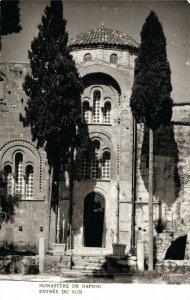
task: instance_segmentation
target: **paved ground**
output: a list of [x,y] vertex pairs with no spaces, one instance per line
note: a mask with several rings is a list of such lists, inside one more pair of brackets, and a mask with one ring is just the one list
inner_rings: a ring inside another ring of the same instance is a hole
[[138,274],[114,275],[102,276],[98,276],[86,275],[80,272],[72,271],[68,271],[61,275],[55,274],[42,274],[32,275],[12,274],[0,275],[0,281],[14,280],[17,281],[41,282],[71,282],[88,283],[86,282],[93,283],[135,283],[150,284],[148,283],[157,284],[190,284],[190,273],[182,274],[170,274],[158,275],[154,273],[152,274],[148,273]]
[[6,274],[4,275],[0,274],[0,280],[6,280],[29,281],[40,281],[57,282],[61,281],[78,280],[76,279],[80,280],[86,276],[80,272],[76,271],[66,271],[63,275],[51,274],[40,274],[32,275],[14,274]]

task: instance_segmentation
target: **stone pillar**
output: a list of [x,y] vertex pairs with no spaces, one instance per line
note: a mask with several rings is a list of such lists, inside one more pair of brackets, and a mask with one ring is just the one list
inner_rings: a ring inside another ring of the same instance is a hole
[[39,273],[44,273],[44,262],[45,258],[46,246],[46,238],[44,237],[42,238],[40,238],[39,241]]
[[137,240],[137,267],[139,271],[144,271],[144,241],[140,240]]

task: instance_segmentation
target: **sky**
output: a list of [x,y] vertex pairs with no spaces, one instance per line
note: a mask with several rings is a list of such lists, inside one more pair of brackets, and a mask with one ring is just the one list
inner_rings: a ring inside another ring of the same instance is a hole
[[[156,12],[163,27],[167,42],[167,53],[172,73],[171,77],[173,89],[171,96],[175,102],[190,102],[190,5],[187,0],[169,1],[165,0],[159,1],[145,1],[127,0],[121,1],[109,0],[105,1],[97,0],[85,0],[87,1],[78,0],[74,1],[70,0],[64,0],[64,16],[67,21],[67,30],[70,38],[90,28],[95,28],[100,27],[104,21],[104,27],[119,30],[126,33],[140,43],[140,33],[146,18],[152,9]],[[50,1],[33,0],[21,0],[20,5],[21,24],[22,28],[20,33],[8,35],[2,39],[2,61],[7,61],[24,62],[28,61],[28,51],[30,48],[31,42],[38,33],[37,25],[41,22],[41,17],[45,7]]]

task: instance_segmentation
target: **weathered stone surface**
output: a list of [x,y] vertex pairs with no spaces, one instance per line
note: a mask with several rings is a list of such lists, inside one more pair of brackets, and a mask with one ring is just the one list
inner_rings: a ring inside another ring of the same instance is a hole
[[14,255],[10,255],[8,256],[0,256],[0,274],[37,274],[38,272],[38,257],[36,256],[26,256]]

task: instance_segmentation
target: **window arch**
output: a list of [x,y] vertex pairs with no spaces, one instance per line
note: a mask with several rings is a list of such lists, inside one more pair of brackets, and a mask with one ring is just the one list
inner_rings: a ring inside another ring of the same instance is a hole
[[81,158],[81,178],[84,179],[88,179],[90,177],[89,174],[89,166],[90,168],[89,160],[87,156],[87,155],[86,151],[82,151]]
[[19,152],[15,154],[15,192],[16,194],[20,194],[22,197],[24,194],[24,183],[23,162],[23,154]]
[[89,155],[85,149],[81,153],[81,179],[90,179],[90,178],[94,180],[110,180],[111,166],[111,152],[109,148],[107,148],[103,150],[103,142],[97,138],[92,139],[91,150],[91,154]]
[[111,54],[110,59],[110,63],[117,64],[118,62],[118,58],[117,54],[113,53],[115,54]]
[[84,61],[91,61],[92,59],[92,55],[90,53],[86,53],[84,56]]
[[104,179],[109,180],[110,178],[110,165],[111,155],[109,150],[107,150],[103,152],[102,161],[102,179]]
[[3,103],[3,78],[0,78],[0,105],[4,104]]
[[13,195],[14,191],[14,181],[12,172],[12,168],[11,165],[6,165],[4,168],[5,178],[6,176],[7,194],[9,195]]
[[100,123],[101,119],[101,103],[100,105],[101,98],[101,94],[100,90],[95,90],[93,93],[93,123],[97,123],[96,124]]
[[34,181],[34,177],[33,174],[34,176],[33,166],[31,165],[27,165],[25,170],[25,174],[26,182],[25,181],[26,186],[26,190],[25,195],[26,193],[26,199],[31,199],[33,198],[34,190],[34,184],[33,179]]
[[92,146],[92,158],[91,171],[91,175],[92,179],[100,179],[101,177],[100,159],[100,141],[96,139],[94,141],[93,139]]
[[89,103],[88,101],[84,101],[82,107],[82,117],[83,123],[90,123],[90,110]]
[[111,102],[109,101],[107,101],[104,106],[104,114],[103,118],[104,116],[103,120],[104,118],[104,123],[106,124],[110,124],[111,122]]
[[[19,195],[22,199],[30,200],[34,199],[34,171],[33,162],[27,162],[26,164],[26,158],[30,157],[31,158],[30,154],[23,152],[20,150],[16,150],[16,151],[12,153],[12,162],[4,161],[4,170],[6,178],[7,186],[7,194],[8,194],[14,195],[15,194]],[[10,160],[10,154],[8,157],[9,157]]]

